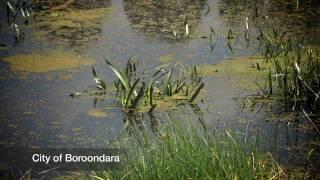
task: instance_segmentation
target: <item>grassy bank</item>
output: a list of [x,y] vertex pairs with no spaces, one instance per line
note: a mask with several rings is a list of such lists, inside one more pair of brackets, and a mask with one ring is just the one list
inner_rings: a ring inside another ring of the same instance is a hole
[[222,134],[212,133],[206,133],[200,132],[189,125],[185,127],[169,124],[160,130],[158,136],[151,140],[150,138],[145,136],[141,133],[139,137],[139,141],[131,139],[120,143],[129,147],[129,152],[127,156],[123,161],[124,167],[117,171],[93,172],[89,178],[104,179],[256,179],[277,178],[283,175],[281,168],[274,162],[272,157],[268,155],[264,156],[255,152],[251,143],[240,145],[229,130]]

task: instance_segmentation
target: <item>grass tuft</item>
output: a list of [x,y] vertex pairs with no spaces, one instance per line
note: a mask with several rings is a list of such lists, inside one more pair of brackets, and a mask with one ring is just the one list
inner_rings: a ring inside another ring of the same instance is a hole
[[241,145],[234,136],[232,132],[228,131],[224,133],[213,133],[203,132],[193,128],[190,124],[185,127],[170,124],[164,126],[159,132],[157,138],[150,140],[143,136],[144,142],[132,140],[121,142],[123,146],[130,147],[129,152],[122,162],[124,166],[120,171],[113,171],[93,172],[91,177],[95,177],[99,179],[259,179],[278,178],[285,175],[280,167],[273,161],[272,156],[263,156],[258,154],[253,151],[248,149],[248,144]]

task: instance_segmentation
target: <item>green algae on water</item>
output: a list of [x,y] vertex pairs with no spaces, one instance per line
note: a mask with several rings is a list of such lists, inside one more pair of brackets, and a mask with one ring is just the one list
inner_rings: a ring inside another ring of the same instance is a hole
[[72,69],[77,69],[83,66],[94,65],[95,61],[91,59],[87,59],[80,56],[76,54],[68,52],[52,51],[53,52],[40,53],[20,54],[4,58],[4,61],[10,64],[10,69],[15,72],[39,73],[43,73],[55,71],[60,71]]

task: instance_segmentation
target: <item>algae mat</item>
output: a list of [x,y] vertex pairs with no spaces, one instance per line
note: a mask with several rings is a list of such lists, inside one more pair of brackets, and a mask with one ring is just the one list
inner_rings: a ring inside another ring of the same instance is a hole
[[73,53],[65,52],[53,51],[51,52],[41,53],[21,54],[7,57],[2,60],[10,64],[11,71],[16,72],[40,73],[43,73],[55,71],[60,71],[72,69],[78,69],[83,66],[89,66],[94,64],[95,62],[94,60],[85,58]]
[[256,56],[258,57],[252,56],[254,57],[242,57],[232,60],[225,60],[217,64],[200,65],[199,68],[200,74],[205,77],[218,77],[216,78],[223,77],[229,79],[233,84],[244,90],[257,90],[257,86],[255,82],[264,83],[266,82],[265,79],[267,76],[270,65],[266,63],[262,57]]
[[108,18],[108,15],[112,8],[101,8],[99,9],[80,10],[74,9],[70,9],[66,11],[47,11],[36,14],[36,21],[31,25],[32,36],[36,41],[40,41],[46,44],[53,44],[57,46],[65,48],[66,47],[73,49],[78,49],[79,52],[86,50],[86,48],[91,46],[101,39],[102,35],[102,31],[101,27],[103,23],[105,18]]

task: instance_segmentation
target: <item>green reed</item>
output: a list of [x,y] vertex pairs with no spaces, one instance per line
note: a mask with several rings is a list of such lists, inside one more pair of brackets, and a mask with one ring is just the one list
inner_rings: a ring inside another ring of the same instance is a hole
[[265,34],[260,36],[265,44],[265,48],[263,53],[266,59],[271,65],[267,79],[269,86],[269,94],[272,94],[274,89],[288,101],[293,103],[293,110],[300,105],[306,106],[314,110],[320,109],[319,97],[320,93],[320,53],[318,47],[306,46],[304,41],[288,37],[286,33],[274,28],[272,34]]

